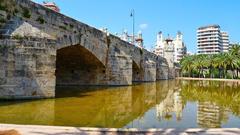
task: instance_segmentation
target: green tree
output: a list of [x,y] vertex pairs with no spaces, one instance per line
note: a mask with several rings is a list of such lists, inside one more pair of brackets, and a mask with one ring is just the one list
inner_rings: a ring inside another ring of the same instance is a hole
[[[225,56],[225,61],[224,61],[227,66],[225,69],[226,73],[229,68],[232,72],[232,79],[236,77],[235,76],[234,70],[237,69],[238,65],[239,64],[237,60],[237,56],[230,53],[226,53]],[[226,75],[225,76],[226,78]]]
[[198,69],[198,73],[199,79],[202,75],[203,77],[203,69],[206,63],[205,56],[206,55],[196,55],[194,56],[194,60],[193,67],[196,69]]
[[191,56],[185,56],[180,62],[182,70],[183,73],[184,71],[188,72],[188,77],[194,77],[192,75],[193,65],[192,67],[193,63],[193,57]]
[[236,44],[234,46],[233,44],[230,50],[230,54],[234,56],[235,58],[235,62],[237,62],[237,65],[235,65],[235,69],[237,74],[236,77],[237,78],[239,78],[239,74],[240,64],[240,45]]

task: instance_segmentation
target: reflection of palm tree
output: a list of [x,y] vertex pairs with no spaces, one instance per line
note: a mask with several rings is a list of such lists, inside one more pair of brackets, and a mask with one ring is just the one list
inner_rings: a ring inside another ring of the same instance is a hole
[[[183,102],[192,101],[196,102],[197,101],[205,105],[205,109],[212,105],[216,110],[216,106],[219,107],[220,115],[219,113],[221,122],[226,121],[227,121],[228,117],[226,112],[227,112],[231,111],[234,115],[239,116],[240,116],[240,96],[239,85],[236,83],[229,82],[225,82],[205,81],[201,81],[204,83],[208,83],[208,85],[202,85],[201,87],[195,86],[201,83],[198,81],[182,81],[182,88],[181,86],[182,91],[181,94]],[[207,105],[203,103],[208,103],[211,105]]]

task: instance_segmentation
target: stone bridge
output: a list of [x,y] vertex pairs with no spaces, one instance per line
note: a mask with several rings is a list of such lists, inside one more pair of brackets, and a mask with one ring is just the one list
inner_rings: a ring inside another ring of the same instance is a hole
[[171,79],[175,77],[175,71],[169,68],[166,59],[158,56],[144,49],[141,49],[130,44],[113,35],[104,32],[59,13],[53,11],[31,1],[27,0],[0,0],[0,37],[0,99],[6,99],[29,98],[47,98],[55,96],[55,89],[56,85],[130,85],[134,82],[151,82],[163,79]]

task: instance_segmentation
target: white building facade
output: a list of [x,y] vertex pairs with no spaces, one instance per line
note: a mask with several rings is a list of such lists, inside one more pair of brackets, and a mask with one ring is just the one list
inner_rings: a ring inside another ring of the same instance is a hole
[[229,46],[229,37],[227,32],[221,32],[221,29],[219,25],[208,25],[210,26],[206,26],[198,28],[197,33],[197,53],[200,54],[217,54],[223,52],[228,52]]
[[175,63],[179,63],[182,58],[186,55],[187,51],[187,49],[183,41],[183,34],[180,32],[178,32],[176,37],[175,39],[168,37],[169,38],[164,38],[162,32],[159,32],[157,36],[157,40],[156,45],[154,52],[157,55],[164,57],[164,58],[169,57],[169,53],[166,53],[170,51],[171,51],[173,56],[173,60]]
[[[135,45],[140,48],[143,48],[143,42],[144,44],[143,40],[144,42],[143,38],[142,33],[140,30],[137,35],[136,34],[133,39],[133,36],[134,35],[129,35],[127,31],[128,30],[124,30],[124,31],[119,37],[123,40],[130,43]],[[135,41],[132,40],[134,39]]]
[[222,43],[223,47],[223,52],[228,52],[230,49],[229,45],[230,46],[229,40],[229,36],[227,32],[221,32],[222,40],[223,45]]

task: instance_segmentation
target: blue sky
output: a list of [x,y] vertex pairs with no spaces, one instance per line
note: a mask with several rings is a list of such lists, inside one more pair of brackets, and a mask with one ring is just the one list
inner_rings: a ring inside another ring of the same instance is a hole
[[[189,51],[196,52],[196,28],[210,24],[219,24],[222,30],[229,32],[231,42],[240,42],[240,0],[148,0],[150,1],[144,0],[55,0],[55,2],[60,8],[62,13],[97,28],[107,27],[111,33],[121,33],[124,29],[128,29],[128,33],[132,33],[132,20],[130,16],[131,9],[135,9],[136,19],[136,33],[140,30],[142,31],[144,39],[144,45],[149,49],[154,46],[156,40],[156,36],[159,31],[163,32],[166,37],[169,33],[174,38],[178,30],[184,34],[184,40]],[[42,0],[33,0],[41,4]],[[48,0],[53,2],[54,0]]]

